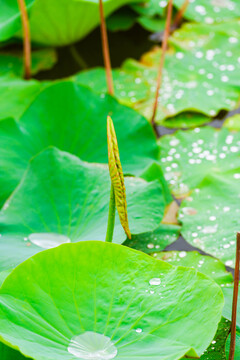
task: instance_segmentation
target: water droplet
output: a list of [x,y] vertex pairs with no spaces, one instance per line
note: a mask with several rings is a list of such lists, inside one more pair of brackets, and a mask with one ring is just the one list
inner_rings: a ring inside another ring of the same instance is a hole
[[179,253],[179,257],[182,258],[186,256],[187,255],[186,251],[182,251],[180,252]]
[[69,238],[66,236],[61,234],[53,233],[33,233],[28,236],[28,240],[33,244],[45,249],[48,249],[53,248],[65,243],[69,243],[71,242]]
[[152,278],[149,282],[150,285],[160,285],[161,283],[161,279],[159,278]]
[[68,352],[73,355],[78,359],[97,360],[109,360],[115,358],[117,354],[117,349],[109,337],[105,336],[105,335],[89,331],[77,336],[75,336],[72,338],[68,347]]
[[141,328],[137,328],[136,331],[138,333],[142,333],[143,330]]

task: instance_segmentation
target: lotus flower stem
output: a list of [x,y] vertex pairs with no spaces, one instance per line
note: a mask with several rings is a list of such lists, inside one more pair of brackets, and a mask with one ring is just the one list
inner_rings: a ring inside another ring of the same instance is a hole
[[18,5],[20,10],[21,16],[22,25],[23,33],[24,61],[24,78],[27,80],[31,78],[31,44],[30,31],[29,22],[25,0],[18,0]]
[[115,212],[115,206],[116,206],[119,216],[121,224],[128,238],[131,239],[131,233],[129,228],[127,210],[126,193],[122,168],[120,159],[118,146],[117,139],[112,119],[108,115],[107,124],[107,132],[108,150],[108,154],[109,170],[111,181],[111,189],[109,210],[108,225],[107,230],[106,241],[111,242],[113,237],[114,226]]
[[115,197],[113,185],[111,183],[110,197],[109,208],[108,219],[108,223],[106,237],[106,242],[112,242],[114,229],[115,221],[115,209],[116,211]]
[[167,12],[167,16],[164,34],[162,45],[160,62],[159,67],[157,81],[156,94],[153,108],[153,112],[151,122],[153,127],[156,133],[156,127],[155,120],[158,106],[158,102],[160,89],[162,82],[162,75],[164,66],[166,50],[167,50],[168,40],[170,32],[172,14],[173,2],[173,0],[169,0],[168,8]]
[[230,350],[229,355],[229,360],[234,360],[235,349],[236,341],[236,328],[237,308],[238,299],[239,281],[239,274],[240,254],[240,233],[237,233],[237,237],[236,258],[235,268],[234,281],[234,291],[233,296],[232,313],[231,334]]
[[106,72],[106,76],[108,91],[109,94],[112,95],[114,94],[114,90],[113,83],[111,65],[110,55],[108,39],[106,25],[104,13],[103,3],[102,0],[99,0],[99,6],[101,25],[100,23],[101,32],[102,46],[104,62]]
[[184,14],[189,4],[190,0],[185,0],[182,6],[179,10],[175,17],[173,27],[176,28],[180,25],[181,22]]

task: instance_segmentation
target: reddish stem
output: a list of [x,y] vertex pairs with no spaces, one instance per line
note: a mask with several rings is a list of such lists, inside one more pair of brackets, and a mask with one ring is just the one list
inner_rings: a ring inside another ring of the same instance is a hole
[[237,233],[237,237],[236,258],[235,268],[234,281],[234,291],[233,296],[232,313],[231,334],[230,351],[229,356],[229,360],[234,360],[235,349],[236,341],[236,328],[237,308],[238,299],[239,281],[239,273],[240,253],[240,233]]
[[161,55],[159,67],[157,81],[157,86],[155,99],[153,109],[153,113],[151,121],[152,125],[156,132],[155,118],[157,112],[159,93],[162,82],[162,76],[165,59],[166,49],[167,51],[168,40],[170,32],[171,20],[172,16],[173,0],[169,0],[168,8],[167,12],[167,16],[164,34],[162,45],[162,53]]
[[188,6],[190,1],[189,0],[185,0],[182,6],[179,10],[174,20],[174,28],[177,28],[180,24],[182,20],[184,14]]
[[23,33],[23,37],[24,55],[24,78],[26,79],[30,79],[31,77],[31,44],[30,31],[29,22],[25,0],[18,0],[18,3],[21,15]]
[[111,64],[109,48],[107,32],[105,18],[104,13],[103,4],[102,0],[99,0],[99,6],[101,25],[100,23],[101,30],[101,34],[102,44],[104,63],[106,72],[106,76],[108,91],[110,95],[113,95],[114,93],[113,81],[112,77]]

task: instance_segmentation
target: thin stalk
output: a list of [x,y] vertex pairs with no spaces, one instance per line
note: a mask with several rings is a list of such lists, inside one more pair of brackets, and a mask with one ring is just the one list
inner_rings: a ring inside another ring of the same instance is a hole
[[166,49],[167,51],[168,40],[170,32],[172,14],[173,2],[173,0],[169,0],[168,8],[167,12],[167,16],[164,34],[162,45],[162,53],[161,55],[159,67],[157,81],[157,86],[155,99],[153,109],[153,113],[151,121],[153,127],[156,133],[156,128],[155,119],[157,111],[159,94],[161,85],[162,83],[162,76],[165,59]]
[[73,45],[72,44],[69,48],[71,54],[76,63],[78,64],[81,69],[85,69],[84,70],[88,68],[87,64],[80,54],[78,52],[75,46]]
[[175,17],[173,27],[176,28],[179,26],[182,20],[184,14],[190,2],[190,0],[185,0],[182,6],[179,10]]
[[106,76],[108,91],[109,94],[112,95],[114,94],[113,80],[112,77],[111,63],[110,56],[108,39],[106,25],[104,14],[103,4],[102,0],[99,0],[99,6],[101,25],[100,23],[101,32],[102,46],[104,62],[106,72]]
[[116,207],[115,200],[114,188],[112,184],[111,183],[110,197],[109,208],[108,219],[108,223],[106,237],[105,241],[108,242],[112,242],[114,229],[115,221],[115,211]]
[[230,351],[229,356],[229,360],[234,360],[235,349],[236,341],[236,328],[237,308],[238,299],[239,281],[239,273],[240,253],[240,233],[237,233],[237,237],[236,256],[235,270],[234,279],[234,291],[233,296],[232,313],[231,334]]
[[25,0],[18,0],[18,5],[20,10],[21,16],[22,25],[23,33],[23,37],[24,57],[24,78],[27,80],[31,78],[31,42],[30,31],[29,22]]

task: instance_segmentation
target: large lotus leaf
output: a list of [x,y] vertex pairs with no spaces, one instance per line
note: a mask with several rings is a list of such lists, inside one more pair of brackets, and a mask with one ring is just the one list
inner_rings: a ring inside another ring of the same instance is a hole
[[[108,359],[141,359],[178,360],[186,354],[195,357],[203,352],[214,336],[221,314],[223,303],[222,292],[213,280],[193,270],[182,267],[174,267],[164,262],[154,259],[142,253],[119,245],[92,241],[74,244],[67,244],[40,253],[19,266],[5,281],[0,290],[0,331],[3,341],[37,360],[89,358]],[[96,353],[90,357],[89,351]]]
[[[167,53],[163,74],[163,80],[160,93],[158,110],[156,118],[157,123],[161,124],[165,118],[172,117],[179,113],[186,111],[199,112],[208,116],[215,116],[221,108],[228,110],[235,108],[240,96],[240,65],[238,51],[240,36],[240,26],[238,21],[233,21],[228,23],[212,25],[188,24],[173,34],[169,40],[170,47]],[[156,81],[161,53],[160,49],[156,48],[152,51],[144,55],[140,62],[133,60],[127,60],[115,74],[115,88],[120,90],[115,94],[120,101],[131,106],[151,120],[153,106],[156,90]],[[77,78],[78,83],[86,83],[96,91],[100,93],[106,91],[106,82],[96,79],[97,75],[93,69],[90,73],[86,72],[80,73]],[[124,82],[124,72],[126,76],[134,76],[136,82],[141,82],[140,91],[129,88]]]
[[233,279],[231,273],[227,272],[224,264],[220,261],[209,256],[199,254],[198,252],[174,251],[169,251],[165,252],[154,253],[155,259],[163,260],[173,265],[184,266],[193,268],[210,277],[221,286],[224,294],[225,301],[223,313],[224,317],[219,324],[218,330],[213,341],[200,357],[200,360],[226,360],[225,347],[226,342],[230,329],[230,325],[232,305],[232,299],[233,289],[232,285]]
[[[121,103],[130,107],[137,101],[138,102],[142,101],[142,99],[147,97],[149,92],[147,83],[145,79],[139,77],[137,78],[134,73],[124,71],[124,70],[113,69],[112,73],[113,77],[115,97],[121,101]],[[96,68],[85,71],[79,73],[73,77],[74,81],[79,84],[85,84],[96,92],[102,94],[103,94],[107,91],[106,74],[105,69],[101,68]]]
[[236,170],[221,174],[215,174],[206,176],[197,189],[192,192],[190,197],[182,202],[179,217],[182,223],[182,228],[181,232],[184,238],[193,245],[218,258],[224,261],[226,265],[233,267],[234,263],[236,248],[236,234],[239,230],[240,226],[240,209],[239,205],[240,195],[239,191],[240,167]]
[[[30,23],[31,37],[33,41],[41,44],[53,46],[63,46],[80,40],[96,27],[100,23],[99,8],[99,0],[39,0],[35,0],[30,13]],[[109,15],[118,8],[130,2],[130,0],[103,0],[105,16]],[[131,3],[138,1],[139,0],[131,0]]]
[[[0,52],[0,76],[4,76],[7,74],[15,75],[16,76],[23,77],[24,72],[22,52],[18,52],[14,53],[10,52],[9,53],[5,52]],[[57,60],[56,56],[56,52],[52,49],[41,49],[32,52],[32,61],[31,72],[33,75],[37,73],[42,70],[46,70],[51,68],[55,64]]]
[[155,258],[158,259],[163,260],[173,265],[177,266],[181,266],[190,267],[194,268],[200,272],[210,277],[217,283],[222,286],[226,286],[232,283],[233,279],[231,273],[227,272],[225,267],[223,263],[217,259],[215,259],[209,256],[202,255],[195,251],[191,252],[181,251],[167,251],[165,252],[159,252],[154,254]]
[[190,191],[197,187],[208,174],[214,173],[219,174],[235,169],[237,174],[240,162],[240,132],[232,133],[225,129],[219,131],[209,127],[197,128],[187,131],[178,131],[172,135],[166,135],[159,140],[161,165],[171,189],[174,195],[181,198],[189,194]]
[[[3,41],[8,39],[12,37],[21,27],[21,19],[19,10],[18,1],[14,0],[0,0],[0,6],[1,10],[0,15],[0,41]],[[26,4],[28,11],[32,6],[35,0],[25,0],[25,4]]]
[[36,97],[40,93],[42,89],[49,84],[46,82],[41,82],[34,80],[23,80],[16,77],[9,75],[0,77],[0,119],[3,119],[9,117],[19,118],[30,104]]
[[106,123],[107,115],[111,114],[114,122],[118,139],[124,173],[138,174],[142,173],[158,155],[158,150],[154,133],[148,121],[131,109],[123,106],[109,96],[100,97],[86,88],[70,82],[60,82],[43,90],[17,123],[9,119],[0,121],[0,163],[1,203],[5,200],[15,188],[27,166],[29,159],[46,147],[52,145],[78,156],[83,160],[91,162],[107,163],[106,130]]
[[[211,24],[215,22],[221,22],[240,17],[240,4],[238,0],[191,0],[184,14],[184,18],[198,22],[204,22],[208,24]],[[174,4],[177,8],[181,8],[182,4],[183,4],[184,0],[174,0]]]
[[[10,198],[4,205],[3,209],[0,213],[0,227],[1,231],[0,246],[0,266],[1,270],[12,268],[30,256],[44,249],[58,245],[65,242],[73,242],[87,240],[105,240],[107,225],[110,190],[110,178],[107,166],[85,163],[73,155],[51,148],[46,150],[32,160],[28,169],[21,182]],[[129,226],[132,235],[154,230],[159,224],[163,217],[165,204],[162,188],[158,181],[148,182],[142,179],[131,177],[126,177],[126,189],[128,209]],[[117,216],[113,238],[114,243],[122,243],[127,239]]]

